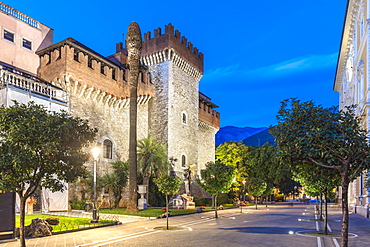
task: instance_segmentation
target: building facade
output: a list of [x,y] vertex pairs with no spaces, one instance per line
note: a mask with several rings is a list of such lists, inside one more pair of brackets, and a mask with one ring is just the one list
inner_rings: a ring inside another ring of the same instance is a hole
[[[166,147],[167,154],[173,165],[173,170],[179,177],[183,177],[185,165],[195,165],[195,174],[198,175],[207,162],[214,161],[215,153],[215,135],[220,125],[220,114],[213,109],[218,107],[205,95],[199,92],[199,82],[203,74],[204,59],[202,54],[183,36],[169,23],[162,34],[161,28],[154,30],[154,38],[149,31],[144,36],[141,62],[148,68],[147,72],[141,72],[139,77],[138,92],[138,127],[137,140],[153,136]],[[19,47],[15,48],[4,56],[0,53],[0,60],[8,65],[17,64],[46,84],[59,92],[65,97],[63,102],[71,114],[89,120],[91,127],[98,127],[98,136],[96,141],[102,148],[98,168],[98,176],[111,172],[111,162],[118,161],[127,161],[128,157],[129,137],[129,110],[130,94],[128,76],[127,51],[121,42],[116,45],[116,51],[113,55],[105,57],[70,37],[53,45],[52,40],[52,28],[47,30],[45,26],[28,17],[33,22],[23,23],[41,32],[40,39],[33,39],[32,59],[37,56],[32,66],[23,66],[21,62],[14,62],[26,52],[26,48]],[[28,29],[22,34],[17,35],[16,28],[4,25],[8,23],[19,22],[18,12],[7,5],[0,4],[2,13],[5,17],[6,23],[0,19],[3,29],[13,33],[15,37],[19,36],[18,45],[22,46],[22,36],[27,37]],[[70,185],[70,199],[80,198],[78,185]],[[2,42],[9,43],[7,39],[9,35],[7,31],[2,34]],[[87,166],[92,170],[92,160]]]
[[[369,65],[370,57],[370,21],[369,17],[370,9],[368,0],[348,0],[346,14],[343,30],[341,45],[339,53],[334,89],[335,91],[339,92],[339,105],[342,110],[346,106],[357,105],[357,115],[362,117],[362,125],[365,129],[370,130],[370,69]],[[355,181],[350,184],[349,191],[349,205],[355,212],[369,218],[370,188],[366,185],[370,177],[369,171],[364,171]]]

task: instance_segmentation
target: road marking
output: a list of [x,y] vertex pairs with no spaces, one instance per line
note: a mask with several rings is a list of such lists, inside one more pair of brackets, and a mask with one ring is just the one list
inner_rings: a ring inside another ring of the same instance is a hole
[[335,247],[340,247],[340,246],[336,238],[332,238],[334,243]]
[[143,232],[139,232],[126,235],[116,237],[104,240],[97,241],[85,244],[79,245],[77,246],[79,247],[91,245],[97,244],[103,242],[114,240],[121,238],[127,237],[129,236],[141,234],[149,232],[150,231],[141,231]]
[[321,238],[319,237],[317,237],[317,246],[319,247],[323,246],[321,244]]
[[121,239],[113,241],[108,242],[103,244],[95,245],[94,247],[104,246],[105,245],[112,244],[118,242],[120,242],[126,240],[135,238],[140,237],[147,235],[154,234],[152,233],[162,232],[160,231],[153,231],[149,232],[145,233],[147,234],[142,234],[134,236],[129,237],[125,237]]

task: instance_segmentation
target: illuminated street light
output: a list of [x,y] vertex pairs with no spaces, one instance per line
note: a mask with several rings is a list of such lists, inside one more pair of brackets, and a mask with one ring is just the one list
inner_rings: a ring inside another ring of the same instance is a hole
[[97,167],[97,163],[100,152],[100,148],[98,147],[96,147],[91,150],[94,160],[94,197],[93,214],[93,218],[91,221],[91,223],[98,223],[97,214],[97,200],[96,185]]
[[246,182],[245,178],[242,182],[244,186],[243,194],[244,200],[243,198],[243,202],[240,203],[241,212],[242,214],[242,203],[245,202],[245,190]]

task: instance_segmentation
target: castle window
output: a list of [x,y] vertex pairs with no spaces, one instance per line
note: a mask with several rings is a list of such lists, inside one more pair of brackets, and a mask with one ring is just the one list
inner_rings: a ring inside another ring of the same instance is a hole
[[14,39],[15,33],[12,32],[5,29],[3,29],[3,39],[10,41],[10,42],[14,43]]
[[187,122],[186,115],[184,112],[182,115],[182,121],[185,125]]
[[106,66],[102,65],[101,64],[101,69],[100,70],[101,74],[104,74],[105,75],[104,67]]
[[186,159],[185,155],[182,155],[182,166],[184,167],[186,164]]
[[104,139],[103,146],[103,157],[105,158],[112,159],[112,154],[113,148],[112,148],[113,146],[111,141],[107,139],[105,141]]
[[122,78],[125,82],[126,80],[126,71],[124,70],[122,70],[123,74]]
[[144,83],[145,83],[145,79],[144,81],[145,77],[144,79],[144,73],[141,73],[141,82]]
[[88,62],[88,66],[89,68],[93,68],[92,65],[92,59],[89,59]]
[[32,50],[32,41],[28,40],[29,39],[22,38],[22,47],[23,47],[29,50]]
[[78,58],[79,52],[75,50],[74,51],[74,59],[75,61],[79,61],[79,56]]
[[115,80],[116,80],[116,72],[114,68],[112,70],[112,79]]

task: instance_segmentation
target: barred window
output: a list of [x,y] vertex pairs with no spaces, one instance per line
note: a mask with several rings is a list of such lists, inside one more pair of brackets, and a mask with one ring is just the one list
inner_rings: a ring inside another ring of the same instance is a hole
[[113,150],[112,146],[112,142],[110,140],[106,139],[105,141],[104,139],[103,146],[103,157],[105,158],[112,159],[112,150]]

